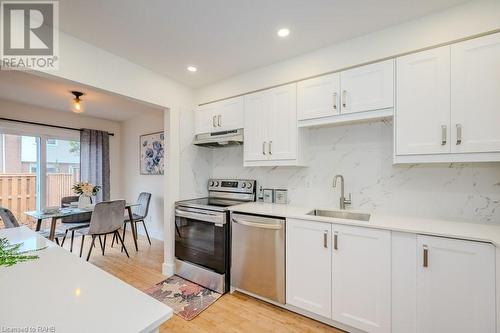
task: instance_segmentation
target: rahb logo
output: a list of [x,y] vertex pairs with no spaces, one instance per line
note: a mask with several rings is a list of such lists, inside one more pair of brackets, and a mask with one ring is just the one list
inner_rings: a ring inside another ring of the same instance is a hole
[[0,36],[1,42],[0,66],[2,70],[40,70],[47,71],[59,69],[59,36],[58,25],[59,5],[58,1],[0,1],[1,8],[0,12],[1,24]]

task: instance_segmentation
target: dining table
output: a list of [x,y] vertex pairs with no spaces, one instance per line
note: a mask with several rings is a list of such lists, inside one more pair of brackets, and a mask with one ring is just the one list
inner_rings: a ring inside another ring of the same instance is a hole
[[172,308],[94,265],[69,252],[25,226],[18,227],[0,230],[0,239],[5,239],[12,245],[18,244],[20,252],[38,257],[9,266],[0,266],[0,332],[65,332],[78,333],[101,332],[140,333],[158,333],[161,325],[173,316]]
[[[36,231],[40,231],[42,221],[47,219],[51,219],[50,229],[48,239],[52,241],[54,240],[58,220],[63,218],[72,216],[84,213],[92,213],[94,205],[90,205],[85,208],[74,207],[70,205],[58,209],[53,211],[47,211],[41,210],[29,211],[25,212],[26,215],[31,217],[37,220],[36,227]],[[125,208],[131,221],[133,220],[133,215],[132,208],[141,204],[139,203],[127,202]],[[131,227],[136,251],[138,251],[137,236],[136,231],[134,227]]]

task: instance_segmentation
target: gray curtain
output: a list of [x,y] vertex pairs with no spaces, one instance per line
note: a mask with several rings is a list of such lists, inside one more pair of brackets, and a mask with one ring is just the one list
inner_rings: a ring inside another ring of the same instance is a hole
[[88,182],[92,184],[102,186],[97,196],[97,202],[106,201],[110,200],[110,173],[109,150],[109,137],[108,132],[89,129],[82,129],[80,137],[80,155],[81,177],[81,181]]

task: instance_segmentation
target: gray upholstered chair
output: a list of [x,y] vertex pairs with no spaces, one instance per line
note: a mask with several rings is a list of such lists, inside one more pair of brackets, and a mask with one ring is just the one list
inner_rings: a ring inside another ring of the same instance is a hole
[[[65,233],[64,240],[67,236],[68,232],[71,232],[70,252],[72,253],[75,234],[76,230],[85,228],[89,226],[92,213],[87,211],[86,213],[82,213],[69,216],[61,219],[61,229],[65,229]],[[62,198],[61,199],[61,207],[63,208],[67,206],[73,202],[77,202],[79,200],[79,196],[67,196]]]
[[[117,200],[111,201],[101,202],[95,205],[91,218],[89,227],[87,228],[77,230],[78,233],[82,235],[82,239],[80,251],[80,256],[82,255],[84,243],[84,239],[86,235],[91,236],[92,240],[86,260],[89,260],[96,237],[98,237],[101,244],[102,253],[104,256],[106,243],[106,237],[108,234],[112,234],[120,241],[125,252],[128,258],[129,255],[122,238],[118,231],[121,227],[123,223],[123,216],[126,204],[125,200]],[[102,243],[101,236],[104,236],[104,244]]]
[[[2,220],[4,224],[5,228],[12,228],[19,227],[20,225],[17,220],[13,213],[7,208],[3,207],[0,207],[0,217]],[[55,236],[55,240],[58,245],[59,245],[59,240],[57,239],[63,237],[63,239],[60,245],[62,246],[64,245],[65,235],[64,231],[59,228],[56,228]],[[49,236],[50,231],[48,229],[46,230],[41,230],[37,232],[37,233],[46,238],[50,237]]]
[[134,228],[135,233],[137,236],[137,223],[142,223],[149,243],[151,246],[151,241],[145,224],[145,220],[148,214],[152,193],[142,192],[139,195],[137,202],[140,205],[132,207],[132,221],[128,215],[126,219],[125,218],[123,232],[122,237],[124,241],[126,228],[127,223],[131,223],[131,228]]

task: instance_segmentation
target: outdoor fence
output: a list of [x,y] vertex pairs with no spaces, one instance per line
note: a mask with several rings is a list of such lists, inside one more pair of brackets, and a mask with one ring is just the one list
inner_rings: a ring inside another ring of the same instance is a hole
[[[9,208],[21,224],[30,224],[31,221],[27,218],[24,212],[36,209],[37,192],[36,179],[36,174],[30,173],[22,174],[0,174],[0,206]],[[73,195],[72,186],[77,180],[78,175],[67,173],[50,173],[46,175],[46,206],[60,206],[61,197]],[[3,227],[3,222],[0,227]]]

